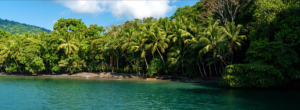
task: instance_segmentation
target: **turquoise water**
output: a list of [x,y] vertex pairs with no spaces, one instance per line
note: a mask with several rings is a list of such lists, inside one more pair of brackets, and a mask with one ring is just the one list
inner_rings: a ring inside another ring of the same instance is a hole
[[226,109],[284,109],[286,110],[299,109],[300,105],[300,90],[247,90],[235,89],[221,88],[214,84],[206,84],[186,83],[162,81],[154,82],[141,80],[137,81],[119,80],[105,80],[71,79],[55,79],[35,77],[0,77],[0,110],[15,109],[39,110],[44,109],[101,109],[105,110],[110,109],[186,109],[215,109],[219,110]]

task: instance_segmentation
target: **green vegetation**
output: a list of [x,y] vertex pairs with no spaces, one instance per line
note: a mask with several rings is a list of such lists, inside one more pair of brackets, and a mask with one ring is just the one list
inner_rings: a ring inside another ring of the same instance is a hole
[[222,74],[222,78],[223,78],[220,83],[220,85],[228,86],[227,85],[234,87],[270,87],[280,85],[282,81],[284,78],[279,70],[278,70],[273,67],[268,65],[254,64],[234,64],[226,67]]
[[141,19],[135,19],[120,25],[114,25],[104,29],[102,26],[92,25],[88,27],[79,19],[67,19],[61,18],[54,24],[53,29],[48,35],[44,32],[36,34],[24,33],[26,34],[12,34],[0,30],[1,45],[0,52],[1,57],[0,62],[1,70],[6,72],[37,73],[48,73],[53,72],[60,73],[69,72],[71,73],[85,71],[91,72],[98,71],[105,71],[129,73],[145,74],[149,76],[156,75],[176,75],[207,78],[207,77],[222,76],[221,84],[236,87],[267,87],[276,86],[293,79],[300,75],[299,70],[300,16],[300,2],[295,0],[201,0],[193,6],[187,6],[183,8],[178,8],[174,15],[169,18],[161,18],[157,19],[152,17]]
[[50,33],[50,30],[43,28],[35,26],[19,23],[14,21],[4,20],[0,18],[0,29],[1,29],[5,31],[9,32],[13,34],[20,33],[18,34],[23,34],[27,32],[28,33],[32,34],[36,34],[42,31],[44,31],[48,33]]

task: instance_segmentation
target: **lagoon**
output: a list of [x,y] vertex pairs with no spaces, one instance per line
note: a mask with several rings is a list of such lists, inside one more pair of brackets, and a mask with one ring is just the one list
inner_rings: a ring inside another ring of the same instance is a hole
[[233,89],[220,87],[216,84],[184,83],[180,82],[162,81],[130,80],[112,80],[90,79],[78,79],[52,78],[5,76],[0,78],[0,110],[13,109],[26,109],[30,110],[39,109],[91,109],[170,109],[215,109],[219,110],[226,109],[278,109],[299,109],[300,105],[300,90],[283,90],[279,89],[273,90],[261,90],[239,89]]

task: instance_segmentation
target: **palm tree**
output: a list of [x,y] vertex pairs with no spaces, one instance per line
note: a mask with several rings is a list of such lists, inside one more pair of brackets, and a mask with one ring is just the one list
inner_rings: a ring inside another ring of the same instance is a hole
[[240,31],[242,27],[243,26],[239,24],[236,27],[235,22],[228,22],[226,26],[227,27],[222,27],[222,31],[228,36],[226,36],[228,41],[229,41],[229,44],[231,51],[230,50],[231,56],[231,62],[232,64],[233,56],[233,50],[238,51],[240,48],[241,50],[242,43],[243,45],[243,40],[247,39],[246,35],[239,35]]
[[[78,46],[78,42],[75,37],[75,36],[70,33],[66,32],[68,33],[62,34],[64,35],[63,38],[61,38],[59,39],[61,44],[57,47],[57,51],[58,50],[64,49],[65,51],[65,56],[66,54],[68,58],[70,58],[71,53],[72,54],[76,54],[77,53],[79,49]],[[60,61],[61,66],[68,66],[69,68],[70,73],[72,73],[72,64],[73,59],[67,59],[65,60]]]
[[25,33],[25,35],[21,35],[17,34],[18,35],[13,36],[13,53],[11,57],[15,60],[15,62],[18,67],[20,72],[23,73],[22,70],[21,70],[19,65],[17,61],[16,61],[23,50],[25,46],[29,45],[29,42],[28,42],[31,36],[30,37],[28,33]]
[[14,44],[12,40],[8,40],[4,42],[5,43],[1,45],[0,48],[1,52],[0,50],[0,56],[1,54],[2,58],[9,58],[7,59],[11,58],[11,57],[14,52],[13,50]]
[[172,34],[172,29],[171,31],[172,27],[172,22],[169,18],[165,17],[166,18],[160,18],[158,21],[159,26],[167,35],[165,36],[168,36]]
[[184,40],[188,38],[189,37],[193,38],[195,36],[191,36],[193,35],[187,31],[187,28],[184,23],[185,23],[186,19],[187,18],[181,17],[183,18],[179,17],[177,18],[176,19],[176,20],[172,22],[172,34],[168,36],[168,39],[172,40],[174,44],[175,43],[178,44],[181,50],[184,48]]
[[78,52],[79,48],[78,47],[78,42],[75,38],[75,36],[70,34],[71,33],[68,33],[64,35],[63,38],[59,39],[61,43],[57,48],[57,50],[59,50],[64,49],[65,51],[65,55],[67,55],[67,56],[71,54],[72,53],[74,54]]
[[[139,32],[136,31],[136,28],[132,27],[125,27],[124,31],[123,32],[123,37],[122,35],[123,39],[122,37],[123,40],[122,51],[127,51],[127,53],[130,53],[131,47],[130,49],[130,45],[133,41],[133,38],[137,36],[139,36]],[[131,52],[134,64],[136,64],[136,60],[134,58],[134,53]],[[139,67],[135,66],[136,71],[138,74],[138,68]]]
[[[1,58],[9,60],[12,56],[13,52],[14,53],[13,49],[14,45],[13,41],[9,40],[5,40],[7,41],[4,41],[2,45],[0,45],[0,49],[1,51],[0,52]],[[6,60],[4,61],[6,65],[6,69],[7,67],[7,65]]]
[[195,61],[192,60],[194,60],[192,56],[192,54],[188,54],[192,52],[187,51],[189,50],[183,51],[181,50],[177,48],[177,50],[174,46],[174,48],[171,48],[167,55],[168,56],[167,61],[169,62],[168,65],[169,63],[168,67],[171,68],[175,66],[176,68],[176,66],[180,66],[181,68],[182,74],[186,73],[184,71],[184,67],[188,67],[189,64],[193,64],[191,63]]
[[200,46],[204,47],[199,51],[199,55],[203,55],[211,51],[213,52],[213,54],[214,58],[217,54],[217,53],[221,53],[221,52],[225,51],[226,47],[227,40],[225,39],[225,35],[222,33],[221,32],[219,26],[218,26],[220,21],[218,20],[213,23],[212,19],[211,21],[210,19],[208,22],[208,28],[197,38],[199,38],[198,41],[194,42],[195,43],[200,44]]
[[161,52],[164,53],[165,53],[165,49],[169,48],[168,47],[169,40],[170,39],[166,38],[166,34],[156,25],[154,25],[153,29],[149,30],[145,32],[148,35],[145,35],[142,41],[143,45],[144,43],[146,44],[145,49],[146,50],[151,49],[151,52],[153,56],[156,51],[159,53],[159,54],[163,62],[163,63],[165,67],[165,63],[162,55]]
[[117,47],[117,45],[115,45],[116,39],[118,39],[112,36],[106,36],[105,38],[105,42],[106,42],[104,46],[105,52],[107,52],[107,53],[110,57],[110,66],[113,73],[114,68],[113,70],[113,57],[115,54]]
[[[213,53],[212,57],[215,58],[217,54],[223,53],[226,49],[228,46],[226,45],[228,41],[225,38],[225,34],[224,34],[220,31],[220,27],[218,26],[220,21],[218,20],[214,22],[213,19],[209,19],[207,22],[208,25],[206,29],[198,35],[196,39],[194,39],[190,40],[190,46],[195,49],[199,48],[200,49],[198,54],[200,58],[201,57],[205,55],[209,52]],[[211,73],[211,69],[209,64],[208,67],[209,65],[210,75]],[[204,62],[202,62],[202,65],[204,65]],[[205,72],[205,68],[203,66],[203,68]],[[206,75],[206,72],[205,73]]]

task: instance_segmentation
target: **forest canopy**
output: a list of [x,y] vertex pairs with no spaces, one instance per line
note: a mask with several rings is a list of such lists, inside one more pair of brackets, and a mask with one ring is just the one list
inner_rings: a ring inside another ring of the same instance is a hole
[[9,72],[32,73],[63,73],[67,72],[71,73],[84,71],[93,72],[108,72],[131,73],[143,74],[148,76],[159,75],[174,75],[205,78],[216,77],[221,77],[221,84],[236,87],[270,87],[279,85],[299,77],[299,45],[300,41],[299,37],[300,33],[300,2],[296,0],[201,0],[193,6],[187,6],[177,9],[175,13],[169,18],[156,18],[150,17],[128,21],[123,24],[117,25],[113,25],[106,27],[94,25],[87,26],[79,19],[70,19],[60,18],[53,26],[53,30],[48,35],[46,31],[34,34],[28,32],[23,34],[16,34],[0,30],[0,39],[1,44],[0,53],[1,58],[0,63],[1,71]]

